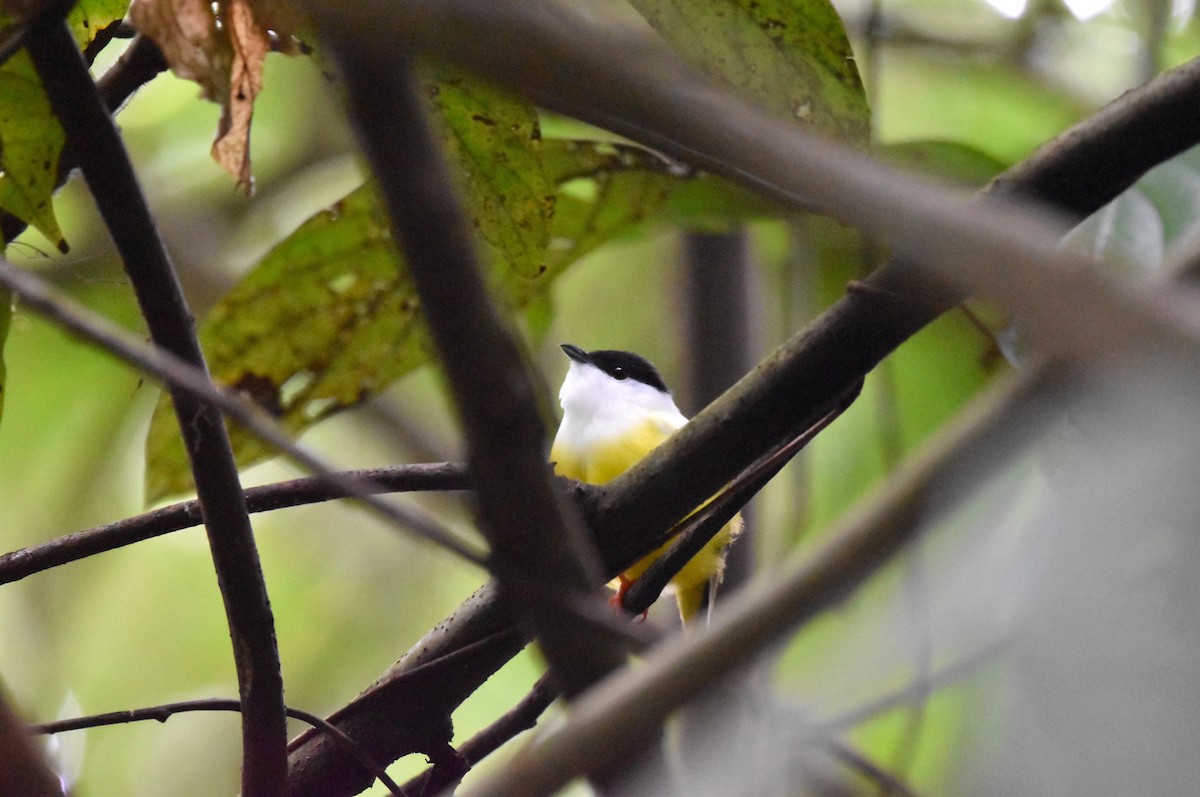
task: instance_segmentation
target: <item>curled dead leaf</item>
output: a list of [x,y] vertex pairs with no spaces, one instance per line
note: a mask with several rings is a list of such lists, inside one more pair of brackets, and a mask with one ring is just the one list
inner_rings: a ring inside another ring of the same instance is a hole
[[135,0],[130,7],[130,20],[139,31],[155,41],[176,76],[198,82],[206,99],[221,104],[222,113],[212,151],[213,158],[249,193],[253,188],[249,147],[254,101],[263,86],[262,69],[264,60],[271,47],[271,32],[287,39],[296,28],[296,18],[288,5],[274,0],[165,0]]

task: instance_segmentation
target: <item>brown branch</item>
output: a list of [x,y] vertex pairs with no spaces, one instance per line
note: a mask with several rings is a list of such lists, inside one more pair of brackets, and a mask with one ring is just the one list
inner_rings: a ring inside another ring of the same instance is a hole
[[1069,129],[993,180],[985,190],[994,194],[1026,197],[1047,203],[1079,220],[1108,203],[1154,166],[1189,149],[1200,140],[1200,59],[1194,59],[1119,97],[1081,123]]
[[[151,720],[164,723],[175,714],[191,712],[242,712],[241,701],[229,699],[211,698],[186,701],[60,720],[28,726],[27,732],[36,735],[46,735],[105,726]],[[322,718],[309,712],[285,706],[286,716],[308,723],[337,742],[394,795],[404,796],[406,792],[394,782],[386,772],[385,768],[372,758],[352,739]]]
[[365,57],[361,49],[318,15],[318,27],[332,41],[348,90],[351,115],[389,210],[392,227],[401,246],[453,392],[467,444],[483,529],[491,544],[493,566],[501,585],[530,618],[553,671],[568,695],[577,694],[624,661],[620,653],[554,605],[527,595],[526,582],[546,593],[570,595],[600,588],[602,571],[576,517],[555,492],[545,458],[546,432],[536,407],[533,381],[516,339],[489,296],[474,250],[470,223],[460,203],[419,99],[421,92],[404,54],[395,47],[377,57]]
[[[458,747],[458,754],[468,767],[474,766],[517,735],[536,726],[537,720],[559,695],[548,676],[543,676],[515,706],[488,726]],[[402,788],[408,793],[419,797],[440,794],[457,785],[465,771],[461,768],[455,769],[434,766],[408,781]]]
[[[243,795],[253,797],[281,794],[286,782],[286,724],[281,671],[272,613],[229,439],[219,410],[178,389],[171,391],[184,442],[189,455],[231,636],[243,711]],[[33,29],[26,44],[56,116],[60,119],[128,274],[153,342],[203,371],[206,365],[195,335],[191,315],[118,132],[65,23],[58,22]]]
[[[166,506],[138,515],[64,536],[0,556],[0,584],[10,583],[45,570],[172,532],[202,524],[198,500],[190,500]],[[463,490],[471,488],[464,467],[451,463],[394,466],[350,471],[338,474],[341,480],[355,483],[362,491],[389,492]],[[308,477],[245,489],[245,495],[248,511],[254,513],[304,505],[346,497],[346,492],[323,477]]]
[[601,569],[576,515],[555,489],[545,458],[546,432],[537,409],[532,377],[514,336],[489,296],[474,250],[470,223],[460,203],[420,100],[421,92],[404,52],[392,47],[385,53],[367,53],[318,13],[318,28],[329,40],[346,84],[352,121],[383,195],[394,234],[402,250],[454,397],[477,495],[480,523],[492,549],[491,565],[500,585],[535,632],[555,678],[568,696],[575,696],[624,663],[623,647],[613,635],[597,633],[597,626],[579,622],[566,605],[601,587]]
[[[512,627],[511,616],[490,584],[468,599],[460,616],[453,616],[427,634],[399,664],[348,706],[326,718],[354,739],[378,761],[391,761],[410,753],[424,753],[432,758],[444,751],[452,739],[451,713],[484,681],[525,646],[525,639]],[[342,750],[322,735],[311,731],[298,736],[290,746],[289,795],[353,795],[368,786],[364,774]],[[459,645],[442,645],[443,637],[459,641],[467,637],[472,641]]]

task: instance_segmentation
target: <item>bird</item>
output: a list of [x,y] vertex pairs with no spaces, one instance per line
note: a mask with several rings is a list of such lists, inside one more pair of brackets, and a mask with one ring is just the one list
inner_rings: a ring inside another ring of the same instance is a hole
[[[560,346],[571,362],[558,395],[563,415],[549,454],[556,474],[590,484],[603,484],[622,474],[687,423],[657,369],[643,357],[632,352],[613,350],[587,351],[570,343]],[[706,589],[720,582],[727,548],[742,528],[741,515],[733,517],[671,580],[683,626],[692,625],[703,607]],[[670,547],[670,541],[617,576],[614,605],[620,605],[628,588]]]

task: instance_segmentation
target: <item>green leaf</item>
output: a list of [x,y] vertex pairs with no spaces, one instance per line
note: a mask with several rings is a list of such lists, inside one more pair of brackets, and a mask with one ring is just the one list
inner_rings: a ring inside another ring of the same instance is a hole
[[853,145],[865,146],[870,140],[870,115],[863,86],[841,18],[828,0],[631,0],[632,4],[668,42],[711,77],[737,89],[780,117],[799,121],[815,131]]
[[22,51],[12,57],[0,70],[0,208],[34,227],[62,251],[66,246],[53,211],[52,195],[57,183],[58,160],[65,140],[64,131],[53,113],[28,54]]
[[476,224],[477,242],[482,245],[483,254],[497,270],[510,270],[520,277],[534,280],[541,272],[554,209],[554,184],[543,171],[541,160],[541,141],[536,112],[532,105],[517,100],[493,87],[441,68],[426,85],[434,118],[450,162],[456,164],[459,192]]
[[[264,257],[213,310],[198,330],[212,373],[221,382],[241,389],[295,432],[377,393],[396,379],[429,360],[433,348],[419,315],[417,295],[392,241],[383,207],[372,187],[364,187],[310,219]],[[464,196],[486,255],[488,279],[498,299],[513,311],[527,308],[544,295],[552,281],[583,254],[662,211],[677,177],[671,175],[672,165],[645,151],[592,142],[540,141],[532,106],[458,82],[440,85],[433,94],[452,161],[463,166]],[[190,488],[190,470],[166,396],[154,414],[147,440],[147,495],[150,502]],[[237,460],[245,466],[274,453],[239,429],[230,429]]]
[[895,166],[947,178],[968,187],[981,187],[1006,168],[1005,163],[975,147],[960,142],[944,140],[916,140],[879,146],[873,150],[881,159]]
[[1077,97],[1051,85],[1025,70],[1015,70],[984,61],[923,56],[924,51],[895,48],[888,50],[884,80],[888,90],[881,91],[873,111],[877,126],[877,141],[954,140],[972,146],[1013,164],[1093,110]]
[[99,32],[113,23],[124,19],[129,9],[130,0],[80,0],[72,8],[67,17],[67,22],[75,37],[77,44],[82,48],[94,40]]
[[[371,187],[363,187],[308,221],[274,249],[216,306],[199,328],[199,336],[215,379],[242,391],[293,430],[299,430],[341,408],[351,406],[425,359],[430,342],[417,321],[415,291],[405,272],[401,271],[381,207]],[[151,424],[147,440],[147,492],[151,501],[190,487],[190,472],[169,400],[164,392]],[[238,460],[253,463],[272,452],[236,426],[230,430]]]
[[651,152],[635,147],[607,143],[558,140],[547,140],[543,149],[547,170],[558,186],[556,211],[547,262],[549,276],[555,276],[576,260],[617,235],[627,233],[662,212],[672,191],[680,184],[679,174],[673,172],[674,164]]
[[[28,54],[22,50],[0,67],[0,208],[34,227],[62,251],[66,251],[66,244],[53,211],[52,196],[57,184],[59,158],[66,136],[53,113]],[[68,22],[81,48],[89,43],[102,28],[123,18],[129,3],[116,0],[82,0],[69,13]]]

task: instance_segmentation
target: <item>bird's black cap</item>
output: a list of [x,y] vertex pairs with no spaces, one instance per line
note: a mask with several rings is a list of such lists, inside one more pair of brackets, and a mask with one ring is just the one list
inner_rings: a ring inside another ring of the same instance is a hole
[[593,365],[617,380],[631,379],[645,384],[665,393],[670,392],[661,376],[652,364],[640,355],[630,352],[614,350],[599,350],[588,352],[577,346],[570,344],[560,344],[563,350],[570,359],[576,362]]

